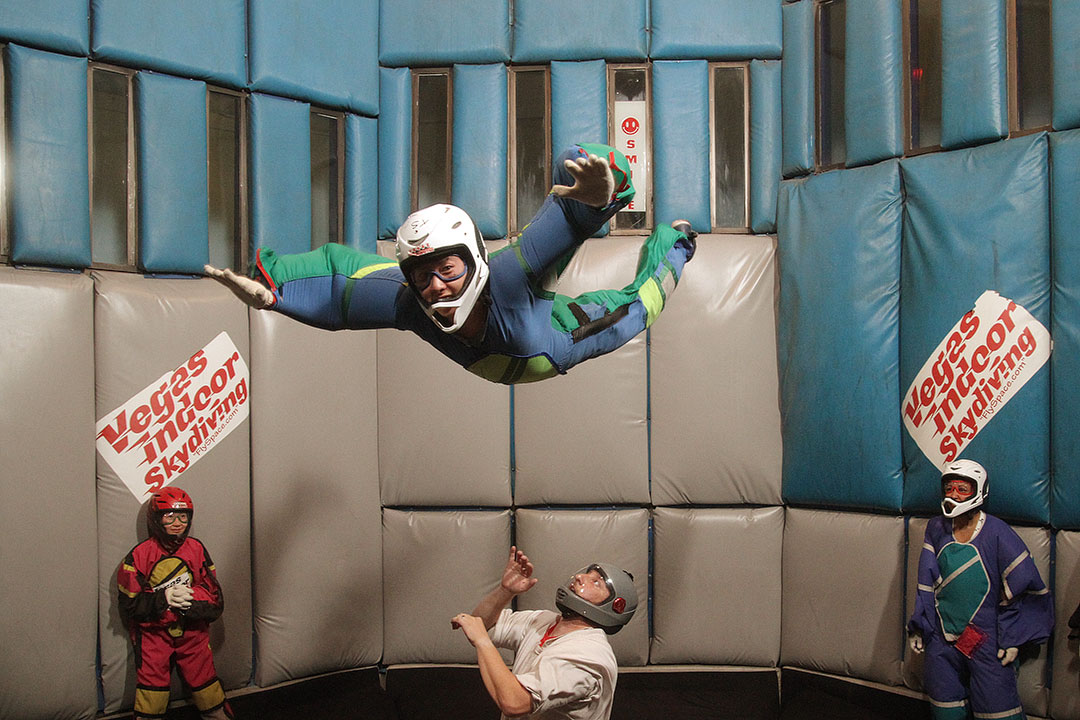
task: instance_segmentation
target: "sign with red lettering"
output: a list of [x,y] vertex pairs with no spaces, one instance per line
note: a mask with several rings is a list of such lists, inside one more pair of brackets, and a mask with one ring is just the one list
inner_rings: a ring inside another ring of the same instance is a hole
[[649,180],[646,160],[649,154],[648,135],[646,128],[647,107],[644,101],[617,100],[614,104],[614,116],[615,134],[614,147],[626,156],[630,169],[630,174],[635,190],[635,198],[620,212],[646,212],[649,194]]
[[979,297],[973,309],[965,314],[934,351],[914,379],[902,401],[903,422],[909,433],[929,460],[939,468],[957,458],[963,449],[993,417],[1048,360],[1052,350],[1052,341],[1046,328],[1023,307],[989,289]]
[[172,483],[249,416],[248,368],[227,332],[222,332],[203,348],[97,422],[97,450],[139,501],[144,502],[154,491]]

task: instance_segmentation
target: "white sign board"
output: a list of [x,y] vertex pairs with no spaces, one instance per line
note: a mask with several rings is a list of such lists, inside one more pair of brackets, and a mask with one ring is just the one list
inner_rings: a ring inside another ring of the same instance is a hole
[[249,415],[248,368],[230,337],[223,331],[204,347],[97,422],[96,447],[105,460],[141,503],[155,491],[173,482],[221,441]]
[[965,314],[940,343],[917,374],[903,398],[902,407],[904,425],[927,458],[938,468],[957,458],[963,449],[994,416],[1047,361],[1052,350],[1052,341],[1047,330],[1023,307],[989,289],[979,297],[973,309]]
[[615,148],[625,155],[629,163],[631,179],[635,189],[635,198],[620,212],[646,212],[648,203],[649,191],[649,180],[646,162],[649,153],[647,125],[647,106],[645,101],[614,101]]

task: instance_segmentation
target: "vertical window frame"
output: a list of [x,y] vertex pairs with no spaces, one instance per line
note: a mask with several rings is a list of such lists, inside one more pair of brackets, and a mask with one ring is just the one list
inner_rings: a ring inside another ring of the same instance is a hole
[[[846,164],[846,133],[845,131],[843,159],[837,161],[832,158],[823,159],[823,150],[825,143],[824,120],[827,110],[824,106],[823,99],[824,48],[822,34],[823,23],[822,18],[824,8],[830,5],[844,5],[847,0],[814,0],[814,46],[815,124],[814,163],[817,172],[844,168]],[[842,93],[840,99],[842,108],[839,126],[842,130],[846,114]],[[835,125],[830,118],[829,127]],[[846,54],[846,33],[845,35],[845,56]]]
[[[312,105],[309,112],[312,117],[319,116],[332,120],[334,124],[334,158],[336,166],[335,191],[334,201],[337,208],[334,231],[336,239],[328,241],[337,244],[344,244],[344,217],[345,213],[344,202],[345,158],[345,113]],[[314,228],[315,208],[313,202],[311,219],[312,227],[312,249],[315,249],[314,240]]]
[[1049,26],[1046,40],[1048,47],[1046,77],[1051,78],[1047,122],[1037,126],[1022,127],[1020,113],[1020,49],[1018,0],[1008,0],[1006,7],[1007,47],[1007,93],[1009,137],[1017,137],[1052,130],[1053,112],[1053,89],[1052,85],[1054,56],[1052,47],[1053,31],[1053,0],[1046,0]]
[[[87,71],[88,117],[89,208],[90,212],[91,268],[132,272],[137,272],[139,227],[138,223],[137,150],[135,120],[134,80],[138,70],[104,63],[89,62]],[[94,74],[99,71],[119,74],[125,78],[126,90],[126,146],[127,152],[126,175],[126,263],[122,264],[93,261],[94,237],[94,140]]]
[[[749,61],[709,62],[709,137],[710,181],[710,217],[711,233],[737,234],[750,232],[750,118],[751,77]],[[715,74],[718,69],[740,68],[743,72],[743,225],[730,227],[719,225],[717,215],[716,140],[715,133],[717,129],[715,113],[716,106],[715,89]]]
[[653,128],[652,95],[651,62],[643,63],[608,63],[606,68],[607,78],[607,115],[609,144],[613,142],[616,134],[614,109],[615,97],[615,76],[617,72],[625,70],[639,70],[644,72],[645,83],[646,133],[648,151],[644,160],[645,173],[648,178],[648,200],[643,227],[625,227],[619,222],[621,211],[615,214],[609,222],[609,235],[648,235],[653,227],[654,219],[653,187],[654,183],[652,161],[654,137]]
[[[212,94],[234,97],[237,103],[237,144],[236,197],[233,257],[233,263],[230,267],[247,268],[250,255],[250,206],[248,174],[248,147],[249,133],[248,124],[250,107],[248,94],[228,88],[208,84],[206,96],[207,148],[207,197],[209,218],[210,184],[210,102]],[[208,231],[208,257],[210,239]]]
[[543,103],[544,111],[543,128],[544,140],[542,179],[549,184],[552,176],[551,99],[551,80],[550,65],[525,65],[509,67],[508,100],[509,118],[508,129],[507,208],[509,237],[518,234],[531,219],[518,217],[518,202],[517,169],[519,164],[517,134],[517,77],[519,73],[534,72],[543,72],[544,98]]
[[445,170],[444,178],[447,201],[452,197],[453,112],[453,76],[452,69],[448,67],[435,67],[431,68],[419,68],[411,70],[412,90],[412,108],[410,186],[410,211],[419,210],[419,177],[418,173],[420,160],[418,151],[420,135],[420,86],[421,78],[427,76],[442,76],[446,78],[446,137]]

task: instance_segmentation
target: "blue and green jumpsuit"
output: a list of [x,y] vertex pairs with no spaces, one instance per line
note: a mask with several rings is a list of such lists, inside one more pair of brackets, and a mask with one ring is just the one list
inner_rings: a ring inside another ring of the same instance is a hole
[[606,145],[582,144],[565,151],[555,163],[554,183],[573,186],[574,179],[564,167],[564,160],[593,154],[608,158],[617,184],[609,204],[601,209],[573,200],[549,194],[535,217],[516,239],[489,256],[490,272],[486,294],[487,318],[483,337],[473,345],[440,329],[424,312],[395,261],[332,244],[302,255],[276,255],[272,250],[260,249],[254,262],[276,297],[274,309],[307,324],[330,330],[392,328],[414,332],[456,363],[487,380],[507,384],[538,381],[562,374],[580,362],[616,350],[652,324],[663,308],[694,251],[692,239],[664,224],[644,242],[634,281],[620,290],[597,290],[571,298],[549,290],[578,247],[635,196],[625,156]]

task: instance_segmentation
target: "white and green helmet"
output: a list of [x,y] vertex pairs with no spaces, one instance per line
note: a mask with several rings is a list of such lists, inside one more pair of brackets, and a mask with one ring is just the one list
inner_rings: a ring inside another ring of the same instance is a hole
[[594,604],[574,593],[566,585],[556,589],[556,606],[560,611],[575,613],[601,628],[608,634],[615,634],[631,620],[638,603],[637,594],[632,574],[610,563],[595,563],[579,570],[574,576],[596,570],[602,575],[610,592],[605,601],[599,604]]
[[[410,214],[399,228],[396,237],[396,256],[407,283],[425,312],[441,330],[447,333],[456,332],[465,322],[487,285],[489,272],[486,246],[475,224],[466,212],[460,208],[449,204],[436,204]],[[425,301],[411,280],[410,271],[419,262],[451,255],[457,254],[467,265],[466,281],[459,295],[430,304]],[[453,320],[448,322],[434,311],[441,308],[456,308]]]

